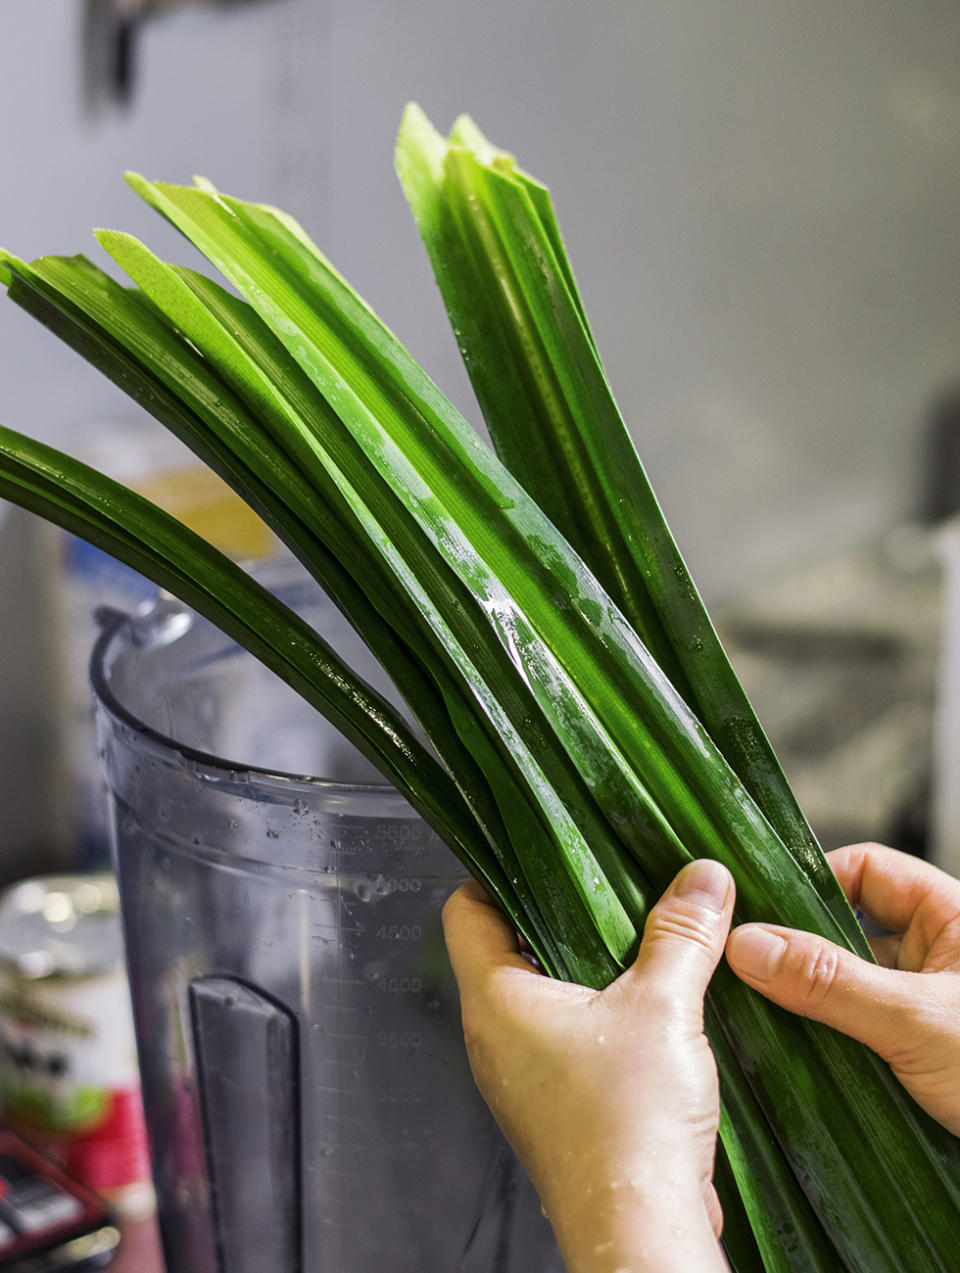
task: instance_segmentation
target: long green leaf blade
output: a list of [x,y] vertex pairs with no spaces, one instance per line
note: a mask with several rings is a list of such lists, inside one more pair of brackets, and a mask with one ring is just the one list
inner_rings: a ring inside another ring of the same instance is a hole
[[[483,707],[464,727],[492,728],[526,755],[515,772],[562,846],[569,824],[569,848],[579,852],[583,831],[570,816],[583,782],[555,785],[535,763],[537,748],[560,746],[583,777],[596,808],[659,885],[693,852],[727,860],[737,873],[745,915],[803,924],[837,936],[836,921],[607,595],[543,514],[485,451],[412,360],[287,218],[216,194],[139,183],[140,189],[220,266],[279,338],[330,408],[318,422],[317,459],[331,479],[342,476],[355,525],[413,605],[422,604],[452,670]],[[726,1029],[773,1126],[851,1268],[950,1268],[945,1252],[956,1205],[956,1146],[918,1119],[887,1071],[851,1042],[781,1018],[739,984],[720,976],[715,991]],[[462,630],[476,635],[479,664],[445,634],[442,607],[422,582],[429,577],[449,592],[463,589],[471,608]],[[500,650],[527,682],[535,711],[527,721],[506,710],[492,669],[503,666]],[[870,1188],[845,1215],[843,1201],[856,1191],[861,1168]],[[858,1133],[863,1139],[863,1162],[849,1163],[844,1153]],[[874,1184],[883,1200],[882,1218],[869,1197]],[[597,937],[610,917],[594,910]],[[502,747],[481,763],[504,760]]]
[[77,461],[13,431],[0,427],[0,479],[4,495],[77,532],[182,598],[253,653],[323,713],[399,788],[434,826],[442,826],[445,838],[457,844],[472,867],[492,876],[492,886],[498,887],[496,875],[486,869],[484,851],[473,848],[477,841],[467,821],[456,831],[457,798],[452,796],[450,780],[392,707],[348,668],[334,651],[303,621],[229,559],[153,504]]
[[870,958],[870,950],[796,803],[773,752],[730,665],[673,540],[620,415],[598,356],[546,189],[518,170],[513,159],[492,147],[468,119],[458,120],[448,146],[417,107],[407,108],[397,146],[397,168],[428,251],[487,423],[501,456],[590,565],[650,647],[661,666],[700,718],[759,806],[817,886],[858,954]]
[[[153,312],[86,261],[47,258],[30,268],[17,261],[10,295],[112,378],[186,442],[268,520],[340,605],[383,663],[460,779],[461,789],[480,827],[493,842],[518,900],[506,908],[512,913],[526,914],[528,938],[547,969],[570,975],[534,900],[523,890],[516,859],[503,860],[506,846],[502,825],[491,826],[491,810],[482,797],[483,777],[466,749],[458,748],[456,733],[423,698],[430,681],[412,684],[408,662],[350,577],[290,511],[291,502],[315,526],[326,505],[298,489],[297,471],[264,447],[255,421],[244,416],[244,408],[224,382],[217,380],[185,342],[174,342],[168,330],[156,324]],[[376,598],[371,559],[361,557],[358,546],[333,534],[333,542]],[[516,826],[523,826],[523,812],[508,803],[506,779],[500,777],[499,800],[509,808]],[[454,714],[464,710],[449,685],[443,691]],[[259,480],[278,472],[276,496]],[[395,601],[381,601],[388,613],[395,613]],[[330,533],[330,523],[320,518],[320,528]],[[175,392],[168,394],[153,373]]]

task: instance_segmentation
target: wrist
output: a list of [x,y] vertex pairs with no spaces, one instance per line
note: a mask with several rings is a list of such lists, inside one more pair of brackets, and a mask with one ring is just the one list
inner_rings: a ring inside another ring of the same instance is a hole
[[655,1211],[631,1207],[629,1200],[598,1207],[596,1213],[578,1224],[567,1223],[554,1227],[567,1273],[722,1273],[727,1267],[706,1215],[702,1200],[697,1200],[693,1207],[678,1205]]
[[638,1179],[611,1180],[585,1189],[573,1205],[557,1202],[546,1208],[562,1253],[567,1273],[719,1273],[727,1268],[709,1219],[702,1195],[672,1188],[668,1180],[661,1180],[654,1190],[645,1190]]

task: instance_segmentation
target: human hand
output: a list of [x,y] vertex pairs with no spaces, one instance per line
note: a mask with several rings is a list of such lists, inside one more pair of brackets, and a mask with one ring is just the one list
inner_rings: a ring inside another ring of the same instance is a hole
[[476,884],[466,884],[450,897],[443,913],[446,940],[460,991],[466,1045],[476,1083],[529,1173],[554,1228],[569,1273],[713,1272],[727,1268],[716,1239],[723,1219],[711,1181],[719,1114],[717,1068],[703,1029],[703,995],[720,956],[733,912],[734,888],[730,874],[716,862],[688,864],[649,915],[636,962],[602,993],[551,979],[536,971],[520,952],[516,936],[501,912]]
[[878,845],[866,844],[839,849],[826,855],[850,902],[896,935],[871,941],[880,966],[873,965],[813,934],[766,924],[746,924],[732,931],[725,951],[731,968],[749,985],[786,1009],[822,1022],[866,1044],[890,1064],[893,1072],[918,1104],[953,1133],[960,1136],[960,882],[917,858]]

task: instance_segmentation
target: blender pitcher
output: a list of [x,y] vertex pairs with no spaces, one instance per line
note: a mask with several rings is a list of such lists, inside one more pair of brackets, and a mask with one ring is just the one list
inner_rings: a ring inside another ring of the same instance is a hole
[[[473,1086],[463,1049],[456,992],[441,940],[439,907],[464,873],[451,852],[346,739],[263,666],[180,603],[162,598],[146,616],[106,614],[91,665],[101,755],[106,776],[143,1087],[164,1251],[171,1273],[554,1273],[562,1268],[535,1194]],[[284,569],[271,585],[385,693],[389,685],[348,624],[310,580]]]

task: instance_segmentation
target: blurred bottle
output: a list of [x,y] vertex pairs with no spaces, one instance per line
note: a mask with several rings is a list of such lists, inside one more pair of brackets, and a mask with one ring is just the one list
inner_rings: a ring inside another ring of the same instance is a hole
[[125,972],[117,886],[110,873],[39,876],[0,892],[0,1098],[5,1122],[76,1180],[104,1196],[119,1213],[140,1217],[152,1213],[154,1203],[128,985]]

